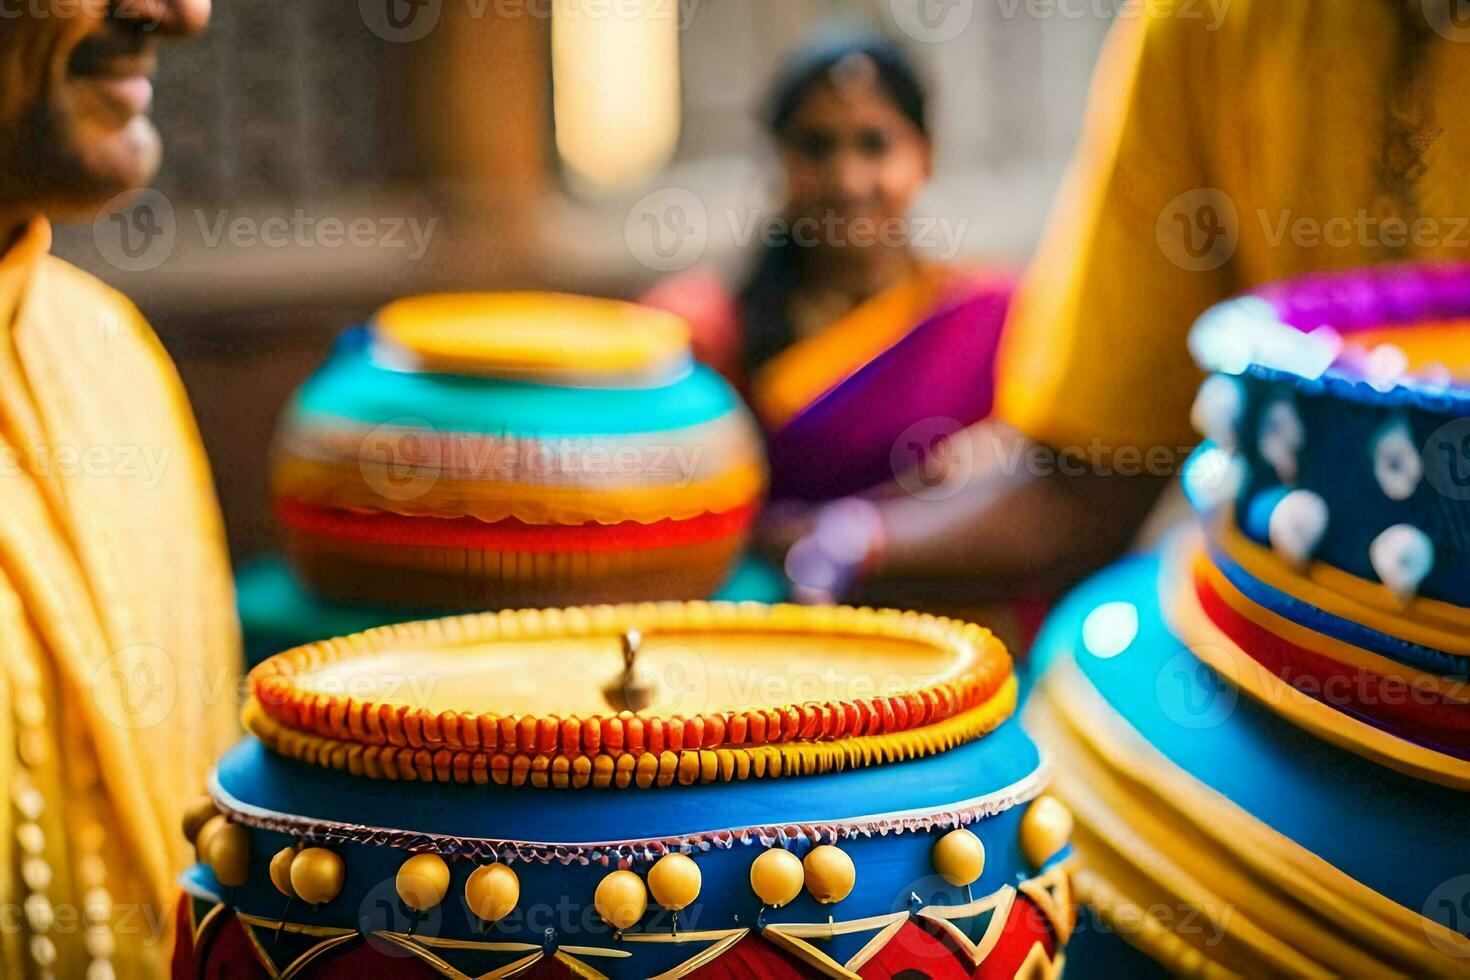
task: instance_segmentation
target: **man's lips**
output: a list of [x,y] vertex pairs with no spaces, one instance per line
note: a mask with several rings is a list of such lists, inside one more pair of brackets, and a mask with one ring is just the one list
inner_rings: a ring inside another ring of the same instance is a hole
[[153,96],[153,86],[148,77],[141,75],[133,75],[118,77],[101,77],[88,80],[110,98],[136,115],[140,115],[146,112],[151,104]]
[[153,89],[150,79],[156,64],[148,39],[131,32],[112,28],[91,36],[78,45],[68,62],[68,76],[72,81],[87,84],[133,115],[145,113],[152,101]]

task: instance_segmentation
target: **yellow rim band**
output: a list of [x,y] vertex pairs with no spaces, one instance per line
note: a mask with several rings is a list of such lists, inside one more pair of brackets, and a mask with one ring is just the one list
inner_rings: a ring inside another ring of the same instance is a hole
[[381,511],[409,516],[473,517],[489,523],[512,518],[525,523],[571,525],[593,522],[605,524],[687,519],[709,513],[722,513],[751,503],[764,492],[766,471],[762,463],[744,462],[711,479],[676,485],[607,489],[570,485],[541,485],[444,479],[425,475],[423,488],[414,487],[412,495],[388,495],[375,488],[362,466],[313,462],[288,455],[278,460],[272,479],[273,495],[317,506],[365,512]]
[[1211,537],[1231,559],[1252,576],[1298,600],[1330,614],[1402,640],[1459,655],[1470,655],[1470,609],[1421,596],[1403,605],[1384,584],[1369,581],[1322,562],[1311,562],[1304,572],[1298,572],[1269,549],[1246,538],[1235,525],[1233,515],[1225,513],[1211,530]]
[[1212,622],[1200,606],[1191,584],[1186,581],[1175,590],[1171,619],[1183,641],[1197,657],[1270,710],[1320,738],[1406,774],[1457,789],[1470,789],[1470,763],[1407,741],[1358,720],[1286,684],[1250,656]]
[[[1054,788],[1078,819],[1075,846],[1100,892],[1122,898],[1124,909],[1164,908],[1181,917],[1187,909],[1195,916],[1193,928],[1168,931],[1166,940],[1148,922],[1129,932],[1128,939],[1177,970],[1193,975],[1259,974],[1264,971],[1304,975],[1379,975],[1390,972],[1453,972],[1470,952],[1470,941],[1369,888],[1249,814],[1178,767],[1136,732],[1099,694],[1069,656],[1056,662],[1027,707],[1026,722],[1048,749],[1057,754],[1063,774]],[[1206,942],[1216,929],[1221,941]]]
[[1463,681],[1417,670],[1400,662],[1309,629],[1257,604],[1241,593],[1206,555],[1201,552],[1194,561],[1195,574],[1204,578],[1229,607],[1251,623],[1295,645],[1319,654],[1352,668],[1395,679],[1418,690],[1426,690],[1451,700],[1464,701],[1470,689]]
[[[843,716],[826,725],[827,714],[848,715],[847,708],[902,712],[896,723],[882,722],[883,733],[926,723],[989,699],[1012,674],[1012,661],[1003,644],[988,630],[976,624],[918,613],[835,606],[688,601],[503,611],[393,625],[298,647],[262,661],[248,676],[252,695],[286,726],[324,724],[317,733],[332,739],[347,731],[357,741],[393,741],[410,748],[503,751],[513,754],[550,754],[560,748],[576,755],[598,752],[588,737],[566,735],[568,724],[614,723],[622,729],[638,728],[642,737],[701,719],[725,735],[715,740],[687,745],[708,748],[746,741],[736,730],[747,721],[753,727],[749,742],[838,738],[854,730],[874,734],[872,724],[844,728]],[[831,700],[803,699],[753,710],[716,706],[666,717],[654,712],[578,718],[521,714],[514,716],[453,710],[429,711],[314,691],[302,678],[326,667],[406,647],[440,652],[446,655],[497,641],[578,640],[609,642],[633,629],[642,633],[743,634],[752,639],[810,637],[833,643],[873,638],[908,642],[940,652],[943,660],[900,689]],[[615,754],[631,747],[622,735],[605,746]],[[661,737],[662,746],[678,750],[684,742]],[[402,740],[391,737],[390,724],[406,729]]]
[[595,374],[648,372],[688,356],[689,325],[675,314],[622,301],[556,293],[441,293],[411,297],[388,304],[373,317],[374,337],[414,356],[424,369],[475,374],[562,372]]

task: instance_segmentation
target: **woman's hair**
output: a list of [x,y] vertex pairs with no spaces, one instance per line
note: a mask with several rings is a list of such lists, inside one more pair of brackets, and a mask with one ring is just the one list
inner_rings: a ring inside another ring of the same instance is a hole
[[896,43],[880,35],[850,29],[829,27],[821,30],[791,52],[783,62],[767,96],[763,123],[777,139],[783,136],[790,119],[814,88],[828,81],[846,63],[862,60],[872,66],[879,86],[903,115],[922,133],[928,134],[926,89],[912,61]]
[[[925,137],[929,135],[926,88],[912,61],[896,43],[880,35],[852,28],[828,26],[818,31],[786,57],[766,98],[762,122],[777,141],[785,138],[791,118],[815,89],[829,82],[849,64],[861,62],[870,67],[875,84]],[[742,362],[748,374],[795,341],[795,333],[785,309],[797,278],[796,244],[786,235],[777,243],[761,247],[738,297],[742,320]]]

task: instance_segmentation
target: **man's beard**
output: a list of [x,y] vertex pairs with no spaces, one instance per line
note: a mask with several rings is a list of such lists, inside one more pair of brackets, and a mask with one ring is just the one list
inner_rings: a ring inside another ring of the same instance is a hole
[[[91,220],[96,209],[116,194],[132,189],[138,182],[135,175],[114,172],[110,161],[88,159],[86,142],[65,110],[42,100],[7,135],[0,129],[0,186],[0,210],[40,213],[62,220]],[[137,151],[149,176],[157,163],[156,141],[153,146],[137,145]],[[113,139],[127,139],[122,133]]]

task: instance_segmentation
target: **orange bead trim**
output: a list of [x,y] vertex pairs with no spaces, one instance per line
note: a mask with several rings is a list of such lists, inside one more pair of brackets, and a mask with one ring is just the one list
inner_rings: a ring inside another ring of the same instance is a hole
[[531,786],[539,788],[643,788],[820,774],[883,764],[934,755],[983,736],[1005,721],[1015,711],[1017,680],[1008,676],[991,698],[937,723],[916,729],[812,743],[790,743],[710,749],[695,748],[578,756],[417,748],[344,742],[280,726],[252,699],[243,713],[246,729],[272,751],[289,758],[374,779]]
[[[257,708],[281,728],[369,747],[565,758],[652,754],[791,743],[827,742],[901,732],[931,726],[989,701],[1011,677],[1011,661],[1002,643],[981,626],[920,614],[837,607],[829,609],[720,603],[665,603],[487,614],[385,628],[347,638],[309,645],[272,657],[250,673],[250,685]],[[590,718],[445,712],[357,701],[343,696],[303,691],[296,677],[326,665],[406,643],[468,643],[510,634],[520,639],[572,635],[604,636],[635,627],[647,633],[660,629],[699,630],[702,626],[726,631],[831,633],[835,642],[843,635],[874,635],[917,640],[953,649],[957,666],[949,678],[899,695],[661,717],[627,712]]]

